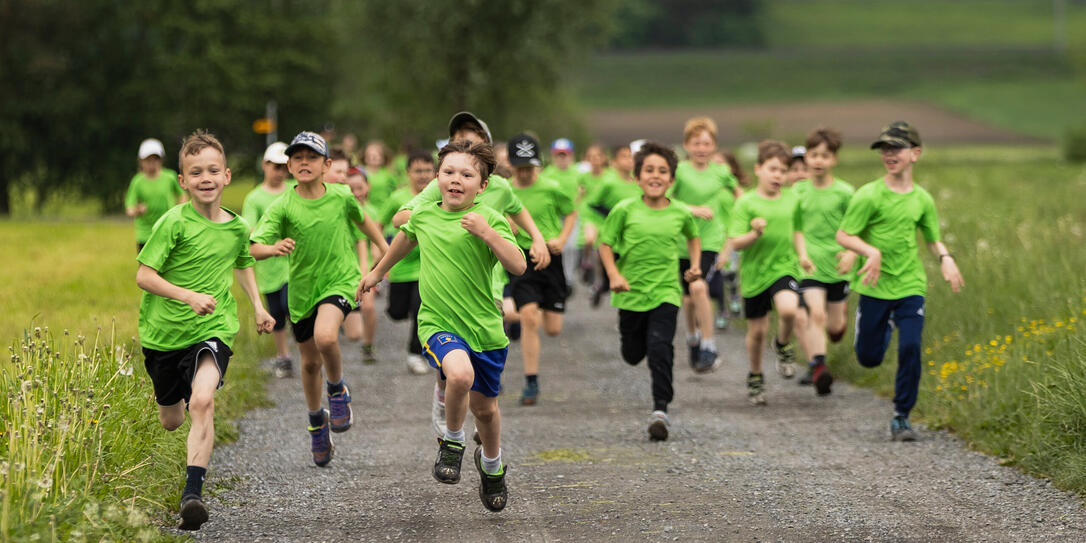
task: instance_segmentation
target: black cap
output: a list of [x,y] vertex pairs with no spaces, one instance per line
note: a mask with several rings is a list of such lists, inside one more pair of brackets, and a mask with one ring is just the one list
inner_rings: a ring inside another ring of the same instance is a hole
[[493,141],[490,131],[486,123],[470,112],[466,111],[462,111],[454,115],[449,122],[449,135],[451,139],[462,125],[468,122],[472,122],[480,126],[486,134],[486,143],[492,143]]
[[528,165],[535,166],[541,166],[539,148],[539,144],[532,136],[522,133],[510,139],[508,143],[508,153],[510,164],[515,167]]

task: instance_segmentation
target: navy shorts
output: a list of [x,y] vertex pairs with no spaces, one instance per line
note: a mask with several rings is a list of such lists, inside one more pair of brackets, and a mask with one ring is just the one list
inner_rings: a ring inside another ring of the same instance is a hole
[[211,338],[188,347],[172,351],[159,351],[147,348],[142,349],[145,359],[145,368],[152,381],[157,404],[165,406],[175,405],[182,400],[188,401],[192,393],[192,384],[200,357],[207,351],[213,356],[220,375],[218,387],[222,386],[232,350],[218,338]]
[[342,296],[337,295],[333,295],[322,299],[315,304],[313,311],[309,316],[299,321],[292,324],[292,329],[296,342],[302,343],[313,338],[315,322],[319,306],[325,304],[330,304],[334,305],[342,311],[346,318],[354,308],[354,304]]
[[[432,367],[441,370],[442,361],[452,350],[463,350],[468,354],[474,373],[474,381],[470,390],[479,392],[487,397],[495,397],[500,393],[501,387],[500,382],[508,351],[508,347],[480,352],[473,351],[462,337],[450,332],[439,332],[432,335],[427,341],[424,347],[424,354]],[[441,376],[445,378],[443,370]]]
[[[793,276],[784,276],[777,280],[772,285],[753,297],[748,298],[744,297],[744,318],[749,319],[760,318],[766,316],[772,307],[773,298],[776,293],[786,289],[795,292],[802,302],[802,298],[799,293],[799,285]],[[800,307],[806,307],[802,303]]]

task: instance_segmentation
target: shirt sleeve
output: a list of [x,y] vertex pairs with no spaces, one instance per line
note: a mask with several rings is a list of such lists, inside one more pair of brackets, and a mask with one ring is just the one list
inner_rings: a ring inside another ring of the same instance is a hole
[[417,214],[413,212],[407,222],[400,227],[400,231],[404,233],[407,238],[412,241],[417,242]]
[[693,239],[699,236],[699,230],[692,212],[688,209],[684,210],[681,234],[688,240]]
[[285,198],[279,198],[272,203],[265,211],[264,215],[260,219],[256,226],[250,238],[251,243],[274,244],[283,238],[283,215],[284,203],[288,200]]
[[251,255],[248,240],[248,235],[250,228],[242,218],[242,226],[239,230],[239,236],[238,241],[239,249],[234,262],[234,268],[237,269],[249,268],[255,266],[255,260]]
[[621,238],[621,233],[626,221],[626,206],[617,206],[607,216],[603,223],[600,235],[600,243],[606,244],[614,248]]
[[558,187],[554,192],[556,208],[560,217],[565,217],[574,211],[574,203],[572,198]]
[[168,213],[156,222],[146,243],[137,258],[139,262],[160,272],[168,257],[176,245],[181,221],[177,214]]
[[727,227],[727,232],[729,237],[736,237],[751,231],[750,222],[751,218],[744,199],[740,199],[732,209]]
[[864,230],[875,211],[875,203],[873,198],[865,191],[859,191],[850,201],[839,229],[850,235],[858,235]]
[[138,185],[137,179],[140,178],[138,174],[132,178],[127,189],[124,201],[124,206],[127,208],[133,207],[139,203],[139,193],[137,185]]
[[441,201],[440,190],[435,179],[428,184],[425,189],[400,207],[399,210],[407,210],[412,211],[424,204],[432,202]]
[[360,224],[364,222],[366,217],[366,213],[361,204],[353,195],[354,194],[344,192],[342,197],[344,198],[345,204],[345,211],[348,221],[352,224]]
[[489,221],[491,226],[502,238],[515,245],[516,245],[516,242],[508,221],[501,215],[496,213],[494,214],[488,214]]
[[919,221],[919,227],[926,242],[931,243],[940,241],[940,230],[937,212],[932,198],[929,193],[924,193],[924,210]]

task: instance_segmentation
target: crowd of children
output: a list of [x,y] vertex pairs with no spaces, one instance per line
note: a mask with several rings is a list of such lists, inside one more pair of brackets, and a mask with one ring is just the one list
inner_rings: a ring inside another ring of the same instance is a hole
[[617,312],[619,352],[630,366],[647,358],[653,403],[647,426],[649,440],[667,440],[671,424],[667,409],[674,399],[674,339],[680,312],[685,316],[690,367],[697,374],[715,371],[730,354],[720,352],[713,337],[741,309],[746,322],[747,397],[756,406],[768,403],[762,360],[774,310],[777,324],[772,343],[780,378],[796,377],[797,344],[808,367],[798,382],[830,395],[833,381],[827,362],[827,342],[841,341],[847,333],[849,292],[858,292],[854,342],[857,360],[865,367],[881,365],[895,327],[898,331],[898,369],[889,435],[897,442],[917,439],[908,417],[917,400],[926,279],[917,251],[916,230],[920,230],[954,292],[964,284],[956,263],[943,243],[932,195],[913,182],[913,168],[923,152],[918,130],[904,121],[887,124],[870,147],[879,151],[887,175],[857,189],[832,174],[842,144],[839,132],[819,127],[797,148],[772,139],[759,143],[751,180],[730,152],[718,147],[716,122],[704,117],[689,119],[681,133],[685,161],[669,146],[642,140],[613,148],[610,158],[599,143],[588,146],[578,164],[573,142],[563,137],[552,142],[547,166],[537,136],[527,132],[511,137],[498,154],[487,124],[470,112],[459,112],[449,121],[449,140],[436,152],[414,148],[400,161],[378,140],[363,147],[360,166],[352,154],[356,139],[334,148],[320,135],[308,131],[265,149],[262,182],[246,196],[242,216],[221,207],[222,191],[231,179],[224,148],[212,134],[197,130],[182,143],[178,175],[162,167],[165,150],[159,140],[145,140],[139,150],[140,168],[124,200],[128,214],[136,219],[140,289],[140,336],[163,427],[175,430],[189,413],[188,466],[180,510],[183,529],[197,529],[209,518],[201,493],[213,443],[213,393],[223,382],[238,326],[230,269],[253,304],[258,332],[274,334],[277,355],[271,369],[282,379],[294,375],[286,329],[289,321],[297,348],[313,463],[328,466],[335,452],[332,434],[349,430],[353,422],[350,388],[344,375],[339,335],[360,343],[362,361],[377,364],[376,294],[386,299],[388,317],[411,322],[405,364],[411,374],[436,376],[431,411],[438,448],[432,474],[439,483],[457,484],[467,441],[464,428],[469,409],[476,422],[474,462],[480,478],[480,500],[489,511],[501,511],[508,502],[498,401],[510,340],[520,340],[525,381],[519,403],[528,406],[544,401],[540,379],[541,329],[548,337],[560,334],[570,292],[581,282],[594,308],[608,295]]

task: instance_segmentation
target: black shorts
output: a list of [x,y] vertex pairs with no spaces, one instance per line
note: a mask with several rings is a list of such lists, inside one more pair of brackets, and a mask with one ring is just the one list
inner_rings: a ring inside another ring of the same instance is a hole
[[791,276],[783,276],[763,291],[755,296],[750,298],[744,297],[744,315],[746,319],[751,319],[763,317],[767,315],[772,307],[773,298],[776,293],[786,289],[796,293],[801,302],[803,297],[799,297],[799,285],[795,278]]
[[205,352],[210,352],[214,357],[220,376],[218,387],[222,386],[232,350],[218,338],[211,338],[185,348],[173,351],[159,351],[146,348],[142,349],[145,359],[145,367],[152,381],[156,400],[159,405],[168,406],[176,404],[182,400],[189,401],[192,391],[191,387],[200,357]]
[[527,254],[528,266],[524,274],[514,277],[511,283],[511,293],[517,309],[531,303],[536,303],[542,310],[560,313],[564,312],[565,304],[568,294],[561,254],[552,254],[550,264],[542,270],[535,270]]
[[[714,251],[706,251],[702,250],[700,258],[701,273],[704,278],[715,264],[717,258],[718,252]],[[683,279],[683,275],[690,265],[690,259],[679,258],[679,265],[680,282],[682,286],[683,296],[689,295],[689,283]]]
[[407,319],[412,314],[417,314],[421,303],[419,291],[418,281],[411,281],[409,282],[390,282],[387,309],[387,315],[393,320],[398,321]]
[[283,330],[289,321],[289,317],[287,284],[284,284],[281,288],[275,291],[264,293],[268,312],[275,320],[274,330],[277,331]]
[[302,343],[313,338],[315,321],[318,311],[319,306],[325,304],[330,304],[334,305],[342,311],[346,318],[354,308],[354,304],[342,296],[336,295],[332,295],[318,301],[315,305],[312,313],[310,316],[292,324],[292,329],[296,342]]
[[137,242],[137,254],[139,254],[142,250],[146,244],[145,242]]
[[849,281],[840,281],[832,283],[826,283],[812,279],[807,278],[800,281],[799,286],[801,291],[811,288],[825,289],[827,302],[836,303],[846,300],[850,292]]

